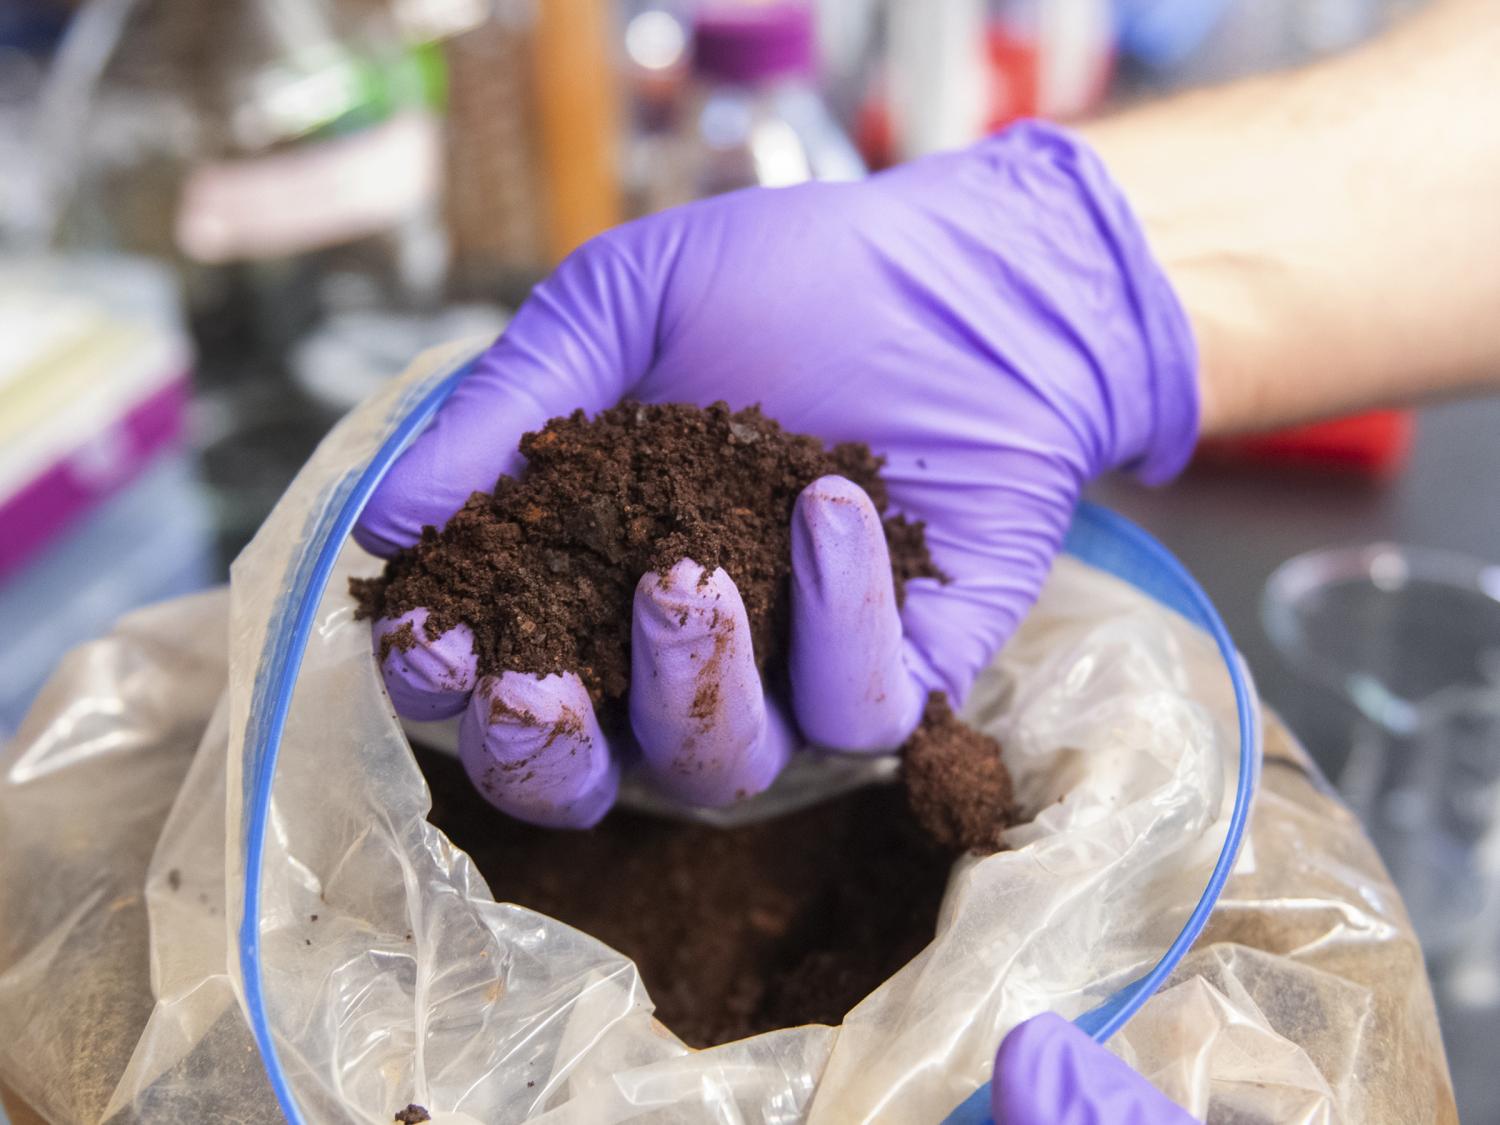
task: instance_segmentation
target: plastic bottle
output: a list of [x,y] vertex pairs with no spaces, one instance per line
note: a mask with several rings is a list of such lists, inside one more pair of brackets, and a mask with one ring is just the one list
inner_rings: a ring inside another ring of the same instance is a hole
[[697,11],[693,27],[693,82],[687,109],[668,158],[662,161],[652,205],[658,207],[749,186],[784,186],[812,180],[855,180],[866,174],[864,163],[831,114],[817,87],[813,12],[800,3],[733,6],[713,3]]

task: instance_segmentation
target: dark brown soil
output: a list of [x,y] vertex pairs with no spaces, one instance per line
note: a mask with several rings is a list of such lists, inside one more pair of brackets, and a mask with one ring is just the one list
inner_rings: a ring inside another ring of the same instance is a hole
[[922,722],[903,748],[902,774],[914,816],[935,841],[943,845],[987,854],[1000,848],[999,833],[1015,819],[1011,779],[1002,759],[1000,743],[966,725],[953,713],[945,694],[935,693],[929,697]]
[[[860,442],[827,448],[816,438],[787,432],[755,408],[732,413],[723,403],[710,407],[626,403],[588,419],[579,411],[521,439],[527,467],[519,478],[501,478],[493,493],[475,493],[441,531],[428,527],[419,544],[390,561],[382,578],[352,583],[362,617],[392,616],[423,606],[430,611],[425,630],[433,637],[463,621],[474,631],[480,673],[577,671],[597,702],[620,699],[628,688],[632,597],[640,575],[691,558],[710,572],[720,566],[734,579],[748,611],[756,655],[761,662],[784,646],[789,599],[790,517],[799,491],[818,477],[838,473],[862,486],[883,514],[888,500],[879,472],[882,461]],[[920,526],[893,515],[885,520],[898,596],[907,579],[939,575],[929,557]],[[396,633],[389,644],[413,643]]]
[[431,1121],[431,1116],[426,1108],[415,1104],[410,1104],[394,1115],[394,1121],[400,1125],[418,1125],[422,1123]]
[[954,852],[934,844],[917,824],[898,785],[873,786],[776,820],[725,830],[617,810],[591,831],[566,833],[537,828],[498,815],[473,789],[457,760],[418,747],[418,758],[433,793],[431,821],[472,857],[498,900],[528,906],[595,936],[635,961],[663,1022],[690,1045],[709,1046],[768,1030],[807,1023],[838,1024],[849,1010],[931,941]]

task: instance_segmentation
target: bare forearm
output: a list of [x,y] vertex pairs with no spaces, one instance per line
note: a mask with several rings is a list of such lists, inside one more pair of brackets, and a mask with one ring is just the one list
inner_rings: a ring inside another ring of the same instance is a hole
[[1283,424],[1351,409],[1500,384],[1500,117],[1500,1],[1449,0],[1360,51],[1305,69],[1191,94],[1083,128],[1129,196],[1193,323],[1201,354],[1205,435]]

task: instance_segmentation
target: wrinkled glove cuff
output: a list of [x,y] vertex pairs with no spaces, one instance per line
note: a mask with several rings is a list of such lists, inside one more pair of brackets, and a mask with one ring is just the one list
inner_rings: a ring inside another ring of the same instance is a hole
[[[1099,471],[1126,470],[1148,485],[1164,484],[1185,469],[1197,442],[1199,422],[1198,353],[1187,313],[1151,250],[1139,221],[1097,154],[1076,133],[1047,123],[1025,120],[978,144],[972,149],[1033,205],[1039,200],[1050,211],[1045,226],[1072,251],[1108,254],[1114,270],[1097,272],[1090,280],[1096,286],[1104,276],[1115,291],[1089,297],[1116,304],[1122,316],[1101,319],[1115,328],[1108,338],[1089,340],[1097,381],[1112,425],[1100,451]],[[1080,312],[1064,310],[1072,331],[1077,329]]]

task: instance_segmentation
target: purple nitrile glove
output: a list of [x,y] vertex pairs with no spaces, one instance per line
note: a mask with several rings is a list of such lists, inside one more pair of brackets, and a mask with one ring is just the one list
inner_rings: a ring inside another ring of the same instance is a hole
[[[1086,480],[1117,467],[1152,482],[1171,478],[1188,459],[1197,431],[1195,356],[1186,318],[1123,200],[1095,156],[1067,131],[1026,123],[961,152],[929,158],[856,183],[744,191],[665,212],[611,231],[580,248],[544,283],[381,484],[355,532],[360,543],[383,555],[414,542],[424,525],[442,525],[469,495],[520,469],[519,436],[578,407],[592,414],[619,401],[757,404],[790,430],[865,443],[888,458],[884,473],[894,510],[925,522],[933,559],[952,581],[913,580],[898,612],[880,523],[863,492],[839,477],[809,485],[794,511],[790,699],[760,689],[733,575],[711,575],[718,619],[680,574],[643,580],[636,594],[631,721],[645,763],[665,791],[689,803],[720,804],[765,788],[799,737],[844,751],[890,750],[916,725],[928,690],[943,689],[958,702],[1037,596]],[[487,763],[515,763],[529,728],[494,707],[495,687],[481,680],[463,724],[463,757],[476,781],[501,808],[528,819],[586,825],[604,813],[615,782],[598,728],[576,736],[589,749],[541,770],[488,771]],[[412,650],[391,653],[382,666],[398,711],[424,718],[452,709],[463,638],[425,639],[436,654],[430,667]],[[698,665],[719,644],[711,675]],[[558,772],[576,768],[580,777],[564,786]]]
[[996,1125],[1198,1125],[1197,1120],[1165,1096],[1155,1086],[1073,1024],[1052,1013],[1043,1013],[1016,1027],[1005,1039],[997,1054],[991,1090],[991,1111]]

